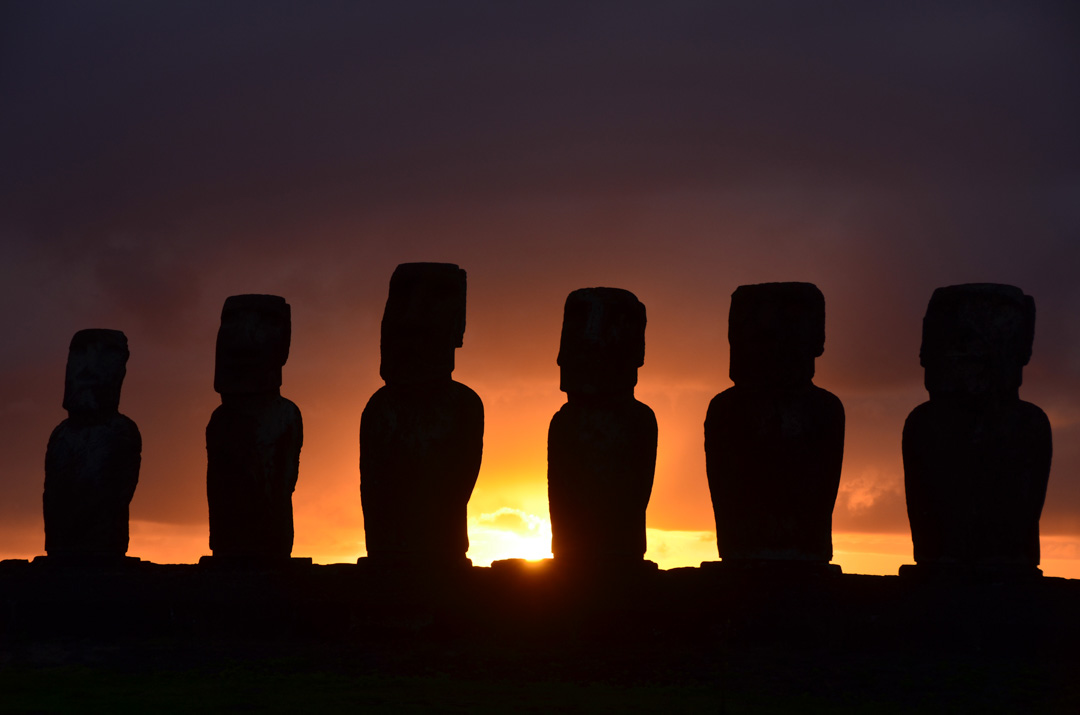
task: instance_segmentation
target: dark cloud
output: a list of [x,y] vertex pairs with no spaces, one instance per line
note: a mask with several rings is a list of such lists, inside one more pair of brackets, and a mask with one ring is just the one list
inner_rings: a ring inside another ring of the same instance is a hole
[[480,3],[325,4],[309,7],[271,3],[70,6],[62,4],[16,14],[4,85],[11,100],[9,172],[20,177],[18,197],[26,210],[54,214],[58,200],[72,216],[129,221],[206,205],[305,193],[348,182],[361,202],[401,200],[403,193],[490,197],[507,192],[616,191],[628,186],[743,182],[749,173],[835,174],[882,184],[1004,181],[1015,186],[1035,173],[1058,175],[1076,163],[1078,144],[1071,136],[1078,110],[1072,84],[1078,64],[1063,8],[996,5],[976,11],[949,3],[912,12],[907,6],[807,8],[780,2],[744,9],[690,2],[667,9],[615,5],[503,7]]

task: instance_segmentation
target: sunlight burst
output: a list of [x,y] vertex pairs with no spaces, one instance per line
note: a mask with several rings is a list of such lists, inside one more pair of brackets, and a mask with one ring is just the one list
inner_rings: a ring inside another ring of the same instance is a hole
[[551,557],[551,526],[548,520],[517,509],[501,508],[493,513],[481,515],[477,518],[470,518],[469,523],[470,548],[467,554],[475,566],[489,566],[492,561],[511,558],[542,559]]

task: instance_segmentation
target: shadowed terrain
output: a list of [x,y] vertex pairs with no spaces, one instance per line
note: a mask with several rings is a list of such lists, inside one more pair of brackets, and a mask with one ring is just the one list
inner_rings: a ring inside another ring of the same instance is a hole
[[510,561],[442,577],[353,565],[301,566],[275,571],[231,571],[194,566],[140,563],[110,571],[75,570],[8,561],[0,569],[0,712],[110,711],[339,711],[346,708],[367,712],[898,712],[1073,712],[1080,699],[1078,654],[1080,582],[1050,578],[1019,582],[924,581],[902,577],[733,574],[710,568],[565,577],[551,564]]

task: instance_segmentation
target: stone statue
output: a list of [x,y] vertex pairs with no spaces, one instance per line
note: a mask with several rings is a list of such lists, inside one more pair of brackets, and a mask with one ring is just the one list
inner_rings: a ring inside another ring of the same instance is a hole
[[977,570],[1035,576],[1040,574],[1039,521],[1048,483],[1052,448],[1051,426],[1042,409],[1019,398],[1023,367],[1030,359],[1034,334],[1035,308],[1033,299],[1014,286],[995,284],[968,284],[939,288],[933,293],[924,319],[920,360],[925,372],[925,386],[931,399],[912,410],[903,429],[903,450],[906,497],[917,571],[957,572]]
[[840,481],[846,418],[839,398],[813,384],[816,358],[823,353],[825,338],[825,300],[819,289],[811,283],[768,283],[739,286],[732,296],[729,318],[730,376],[735,385],[716,396],[709,405],[705,425],[705,445],[708,478],[716,524],[719,553],[725,564],[749,566],[754,564],[825,565],[832,559],[831,520]]
[[361,494],[369,564],[468,567],[467,505],[480,470],[483,445],[484,414],[482,402],[472,389],[452,380],[456,348],[462,346],[465,327],[466,272],[453,264],[409,263],[398,265],[392,276],[381,328],[381,376],[386,383],[370,399],[362,414],[360,433]]
[[129,538],[129,505],[137,486],[141,456],[141,437],[135,422],[117,411],[129,353],[126,335],[117,330],[89,329],[77,332],[71,340],[66,370],[63,406],[69,416],[52,432],[46,452],[44,496],[45,549],[50,558],[123,558],[127,551]]
[[282,368],[288,357],[291,335],[291,306],[282,297],[270,295],[236,295],[225,300],[217,339],[214,388],[221,396],[222,404],[214,411],[206,430],[207,460],[207,489],[210,529],[210,546],[215,558],[237,559],[288,560],[293,544],[292,495],[296,485],[303,434],[301,413],[294,403],[280,395]]
[[641,565],[646,548],[645,516],[653,484],[657,444],[657,422],[651,409],[634,398],[638,369],[644,361],[645,306],[629,291],[613,288],[587,288],[571,292],[566,300],[559,355],[560,389],[567,394],[567,403],[552,417],[548,437],[548,489],[552,536],[552,550],[556,564],[597,566],[606,565]]

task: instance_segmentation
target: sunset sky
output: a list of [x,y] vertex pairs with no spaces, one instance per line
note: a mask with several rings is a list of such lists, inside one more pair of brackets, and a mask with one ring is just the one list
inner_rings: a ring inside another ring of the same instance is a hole
[[60,420],[67,342],[82,327],[115,328],[127,333],[131,354],[120,408],[143,432],[143,467],[131,510],[131,555],[160,562],[193,562],[208,551],[204,429],[220,398],[213,390],[214,343],[223,300],[240,292],[281,294],[292,306],[293,338],[282,390],[303,412],[305,438],[295,499],[295,554],[323,563],[352,561],[365,553],[358,466],[359,415],[379,380],[379,325],[392,270],[403,261],[452,261],[468,271],[468,323],[454,378],[477,391],[486,408],[485,460],[469,508],[473,560],[548,554],[545,433],[564,398],[556,364],[563,302],[571,289],[605,285],[632,290],[647,307],[646,356],[635,395],[654,409],[660,426],[657,471],[648,516],[649,558],[668,568],[718,558],[702,446],[708,400],[729,386],[726,330],[730,295],[738,285],[771,281],[813,281],[827,297],[826,347],[814,382],[841,397],[848,415],[844,471],[833,520],[835,560],[848,572],[891,573],[912,559],[899,446],[904,418],[925,397],[918,357],[922,316],[933,288],[960,282],[1017,284],[1037,301],[1036,337],[1021,396],[1046,410],[1054,430],[1054,461],[1041,524],[1045,573],[1080,578],[1080,15],[1072,2],[542,2],[22,2],[0,8],[0,559],[43,554],[41,503],[46,442]]

